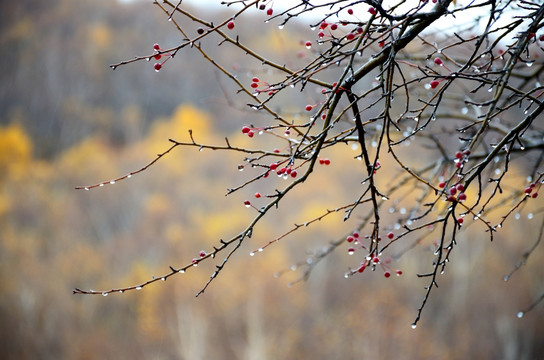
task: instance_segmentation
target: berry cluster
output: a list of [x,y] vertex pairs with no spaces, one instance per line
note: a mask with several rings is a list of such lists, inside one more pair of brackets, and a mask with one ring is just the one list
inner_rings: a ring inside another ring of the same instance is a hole
[[541,188],[540,187],[541,183],[539,183],[537,189],[537,184],[533,183],[532,183],[526,188],[525,188],[524,192],[526,196],[530,196],[533,198],[537,198],[538,196],[538,188]]
[[164,63],[170,59],[172,55],[168,52],[164,52],[166,51],[160,47],[156,42],[153,46],[154,53],[153,58],[156,60],[160,60],[163,58],[165,59],[161,62],[158,62],[154,64],[154,68],[156,72],[159,72],[164,64]]

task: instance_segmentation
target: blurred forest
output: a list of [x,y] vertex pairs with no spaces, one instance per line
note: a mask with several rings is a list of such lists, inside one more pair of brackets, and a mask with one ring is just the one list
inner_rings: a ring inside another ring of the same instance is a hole
[[[213,271],[212,263],[136,292],[105,297],[72,295],[73,287],[108,288],[135,284],[168,271],[168,265],[180,266],[216,244],[222,236],[231,236],[254,215],[242,205],[245,193],[224,197],[227,188],[239,184],[247,173],[239,172],[240,155],[180,148],[145,173],[119,184],[92,191],[75,191],[74,187],[113,178],[140,168],[169,146],[168,139],[187,140],[191,128],[196,139],[222,145],[226,134],[232,144],[250,144],[252,140],[238,131],[243,124],[259,123],[259,117],[233,105],[231,85],[207,68],[197,53],[188,49],[168,62],[168,71],[154,72],[151,63],[141,62],[112,71],[107,65],[135,56],[150,54],[156,41],[166,48],[179,40],[164,15],[149,2],[121,3],[113,1],[29,0],[0,3],[0,46],[2,51],[0,81],[0,339],[0,352],[3,359],[355,359],[474,359],[544,359],[544,308],[540,305],[520,320],[514,315],[538,297],[543,288],[544,253],[537,250],[508,283],[503,281],[536,236],[535,216],[529,211],[509,221],[492,242],[468,220],[453,259],[416,330],[409,328],[424,293],[425,282],[415,276],[432,256],[432,241],[411,249],[414,238],[398,245],[397,253],[418,252],[418,256],[392,258],[392,267],[403,269],[403,276],[386,279],[378,272],[344,279],[344,272],[351,263],[347,251],[333,254],[317,267],[308,281],[286,286],[300,275],[293,265],[305,259],[305,254],[346,233],[352,225],[337,214],[298,232],[251,258],[248,253],[291,229],[293,225],[318,217],[324,208],[334,208],[348,199],[364,174],[362,168],[347,176],[334,169],[345,168],[354,160],[349,148],[329,150],[330,166],[316,170],[335,174],[309,182],[275,212],[274,220],[261,224],[244,250],[235,255],[218,280],[199,298],[194,297]],[[236,25],[252,29],[254,43],[268,43],[268,51],[279,59],[300,50],[306,29],[261,28],[262,18]],[[245,62],[226,47],[208,49],[242,75],[259,64]],[[285,100],[285,107],[306,102],[302,93]],[[402,211],[401,203],[389,212]]]

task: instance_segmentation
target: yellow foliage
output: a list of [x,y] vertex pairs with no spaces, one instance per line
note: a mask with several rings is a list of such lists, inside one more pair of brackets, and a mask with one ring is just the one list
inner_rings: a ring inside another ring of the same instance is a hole
[[91,43],[101,48],[105,48],[110,46],[111,42],[111,33],[108,27],[104,24],[96,24],[89,30],[89,35]]
[[199,110],[195,107],[190,105],[179,105],[169,121],[158,121],[152,126],[149,138],[154,142],[160,143],[162,148],[164,147],[164,143],[170,138],[180,141],[188,141],[188,130],[192,130],[194,135],[199,139],[201,139],[209,134],[210,126],[210,119],[208,114]]
[[21,127],[16,124],[12,124],[5,127],[0,127],[0,173],[13,172],[17,173],[25,171],[31,160],[32,154],[32,141]]

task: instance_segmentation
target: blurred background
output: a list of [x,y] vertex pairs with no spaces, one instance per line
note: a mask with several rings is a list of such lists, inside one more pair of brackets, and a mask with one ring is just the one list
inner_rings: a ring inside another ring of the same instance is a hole
[[[252,257],[247,254],[294,227],[352,199],[365,173],[353,165],[354,152],[348,147],[326,150],[332,166],[317,168],[314,178],[263,221],[204,294],[194,298],[214,270],[211,262],[137,292],[99,296],[72,295],[74,287],[105,290],[139,283],[186,264],[200,252],[239,233],[256,213],[241,204],[256,191],[271,193],[281,180],[264,190],[257,185],[225,198],[226,190],[251,178],[251,170],[238,172],[241,155],[180,147],[144,173],[114,185],[90,191],[75,191],[74,187],[111,179],[140,168],[169,147],[168,138],[187,141],[190,128],[198,141],[221,145],[227,135],[232,144],[254,147],[267,146],[266,138],[258,142],[239,133],[243,124],[263,125],[266,119],[244,109],[248,99],[236,94],[228,80],[213,71],[194,50],[183,50],[158,73],[145,60],[111,70],[107,65],[137,56],[151,54],[154,42],[167,49],[182,41],[163,13],[150,2],[27,0],[0,4],[0,130],[0,352],[3,359],[354,359],[461,359],[544,359],[544,307],[540,305],[519,320],[516,316],[544,291],[544,255],[540,247],[508,283],[502,280],[536,239],[543,214],[533,214],[530,208],[506,223],[491,243],[483,228],[467,220],[451,261],[427,305],[417,329],[410,328],[425,293],[426,279],[417,279],[416,273],[429,271],[432,260],[432,237],[394,260],[390,266],[403,270],[403,276],[385,279],[381,270],[344,279],[345,270],[360,263],[362,254],[349,255],[343,246],[316,267],[308,281],[287,287],[302,274],[298,270],[281,272],[306,259],[309,253],[352,231],[360,217],[344,223],[342,212],[303,229]],[[261,17],[236,23],[249,45],[267,44],[264,52],[281,62],[297,61],[307,26],[294,24],[281,31],[275,26],[263,27]],[[208,43],[205,49],[249,83],[252,75],[262,70],[229,47]],[[306,96],[298,92],[281,106],[283,111],[308,103]],[[211,7],[191,10],[224,19],[231,14]],[[412,246],[408,240],[394,250],[400,254]]]

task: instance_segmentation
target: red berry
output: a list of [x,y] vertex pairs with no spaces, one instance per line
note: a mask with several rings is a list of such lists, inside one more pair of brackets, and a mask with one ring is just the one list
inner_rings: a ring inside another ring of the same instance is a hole
[[265,4],[261,4],[259,7],[260,10],[265,10],[266,6]]
[[441,65],[439,66],[443,65],[443,64],[442,60],[438,57],[434,59],[434,63],[437,65]]
[[539,38],[540,41],[544,41],[544,35],[540,35]]
[[155,56],[154,54],[154,59],[159,60],[163,57],[162,56],[161,54],[156,54]]
[[349,235],[351,236],[347,236],[346,241],[350,243],[354,241],[354,236]]
[[535,37],[537,35],[533,32],[531,32],[528,34],[528,38],[531,39]]
[[446,184],[445,182],[441,182],[438,184],[439,188],[443,188],[441,189],[445,188]]
[[305,45],[307,48],[311,48],[312,44],[311,41],[307,41],[306,40]]
[[273,9],[271,8],[270,7],[267,11],[267,15],[270,16],[273,14]]
[[372,260],[372,262],[376,264],[379,263],[379,258],[378,257],[374,257]]
[[451,187],[449,190],[449,194],[451,195],[455,195],[457,192],[457,191],[456,187]]
[[458,223],[461,224],[465,221],[464,220],[462,217],[459,217],[457,220]]
[[323,22],[320,24],[320,28],[323,29],[327,28],[328,24],[327,22]]
[[296,178],[297,174],[297,171],[296,170],[292,170],[290,173],[290,174],[292,178]]
[[259,86],[258,83],[254,82],[252,83],[251,84],[252,89],[253,88],[257,88]]
[[319,159],[319,161],[320,165],[324,165],[324,159]]
[[347,40],[350,41],[354,39],[355,37],[356,36],[352,33],[349,33],[346,37]]
[[203,34],[205,30],[201,27],[200,27],[198,28],[197,29],[197,33],[201,35]]
[[360,273],[361,273],[365,270],[366,266],[366,263],[363,263],[358,269],[357,271]]
[[465,156],[469,156],[471,153],[472,152],[468,149],[465,149],[463,152],[463,153]]
[[230,30],[234,29],[235,25],[234,21],[231,21],[227,23],[227,28]]
[[404,273],[400,270],[396,270],[396,275],[398,276],[400,276]]
[[348,249],[348,254],[351,255],[355,252],[355,249],[351,247]]
[[381,40],[383,41],[380,41],[378,45],[380,46],[378,47],[383,47],[385,44],[385,40]]
[[202,252],[201,250],[199,254],[200,256],[201,257],[205,257],[206,256],[206,252],[202,250]]
[[536,192],[531,195],[533,199],[534,198],[538,197],[538,192]]
[[451,195],[447,197],[447,201],[450,202],[455,202],[456,200],[457,199],[453,196]]
[[464,156],[462,152],[461,151],[457,151],[455,154],[455,157],[458,159],[462,159]]
[[360,236],[358,232],[356,231],[353,232],[353,237],[356,239],[358,239]]
[[337,24],[331,24],[331,27],[330,27],[333,31],[337,29],[338,25],[337,27]]
[[243,126],[242,129],[242,133],[247,134],[251,129],[247,126]]
[[156,50],[160,50],[160,48],[159,44],[155,43],[153,46],[153,49]]
[[465,193],[460,193],[458,196],[458,200],[461,201],[465,201],[467,197]]
[[252,82],[259,82],[260,81],[257,77],[253,77],[252,80]]
[[349,15],[353,15],[353,11],[350,7],[348,10],[347,8],[347,11]]
[[158,71],[162,68],[162,65],[159,63],[155,63],[154,66],[155,71],[159,72]]
[[455,167],[459,169],[462,168],[463,164],[462,162],[457,162],[455,165],[457,166]]
[[320,38],[323,38],[325,35],[322,31],[318,33],[318,37]]
[[384,273],[384,277],[389,278],[391,275],[389,271],[385,271]]
[[530,194],[532,192],[532,188],[530,187],[526,188],[525,188],[524,192],[526,193],[524,194]]
[[432,89],[434,89],[439,85],[439,81],[435,80],[434,80],[430,82],[430,85]]
[[270,163],[270,167],[269,165],[270,170],[276,170],[278,165],[277,163],[272,163],[271,165]]
[[459,191],[463,191],[464,189],[464,185],[462,184],[457,184],[456,189]]
[[377,13],[375,8],[374,7],[370,7],[368,10],[368,12],[372,15],[376,15],[376,13]]
[[394,237],[394,233],[393,232],[389,232],[387,235],[387,236],[389,239],[393,239]]
[[537,185],[534,183],[532,183],[528,186],[532,189]]
[[330,160],[328,159],[324,159],[324,164],[328,166],[329,164],[330,166]]
[[362,32],[364,31],[362,27],[357,27],[356,30],[358,34],[364,33]]
[[277,171],[278,176],[279,175],[282,175],[284,172],[285,174],[286,168],[281,168],[281,169]]
[[248,207],[251,205],[250,201],[249,200],[245,200],[244,203],[245,206]]
[[280,153],[280,149],[276,148],[272,151],[275,153]]
[[306,111],[311,111],[313,108],[313,106],[311,105],[307,105],[305,108]]
[[248,137],[252,138],[254,136],[254,132],[253,131],[249,131],[247,134]]
[[258,192],[257,193],[256,192],[254,196],[256,197],[254,198],[260,198],[261,196],[262,195]]

